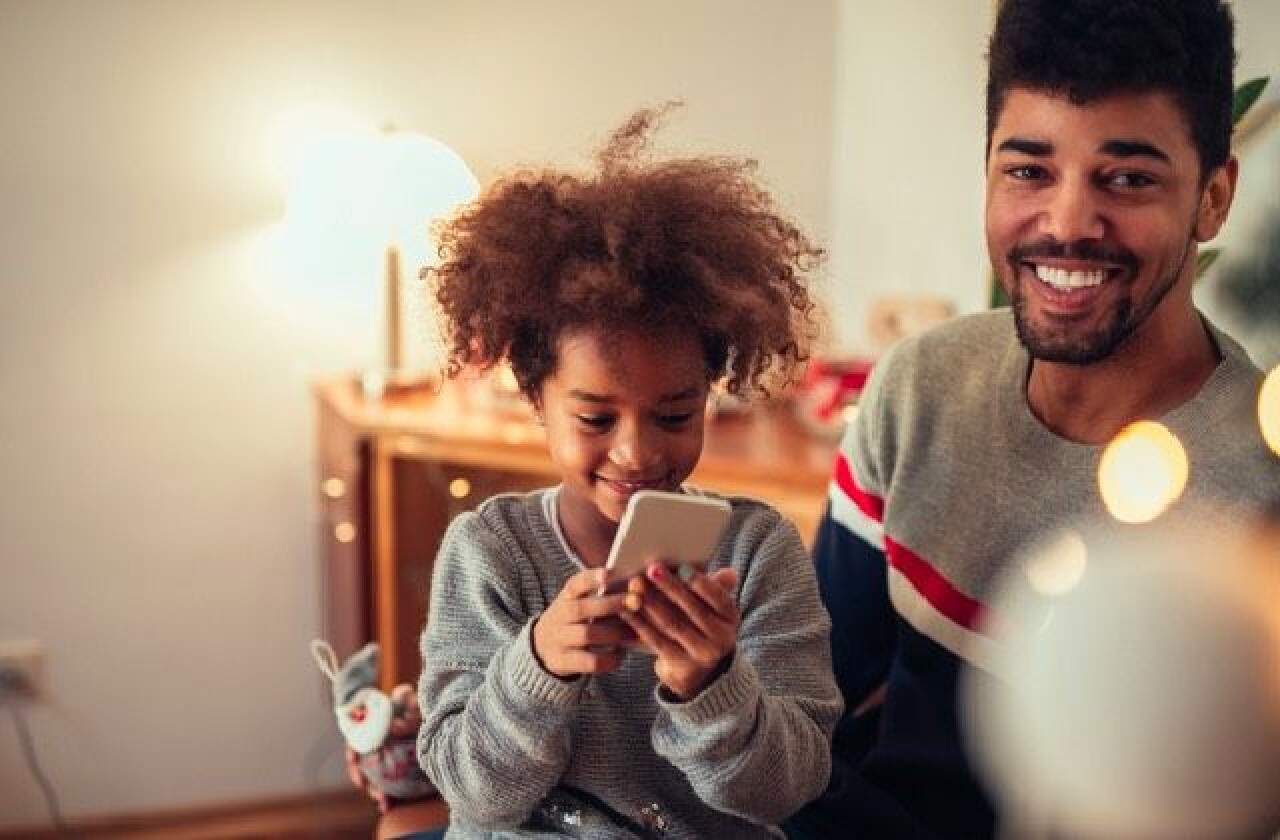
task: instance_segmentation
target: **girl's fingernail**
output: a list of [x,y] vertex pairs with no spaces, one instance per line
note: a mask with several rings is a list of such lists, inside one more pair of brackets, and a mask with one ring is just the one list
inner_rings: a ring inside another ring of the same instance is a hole
[[678,573],[681,580],[687,583],[695,576],[695,569],[691,566],[687,564],[682,564],[679,568]]
[[649,577],[655,581],[660,581],[664,579],[666,572],[665,567],[660,564],[652,564],[649,568]]
[[634,593],[630,593],[625,596],[623,603],[626,609],[632,612],[637,612],[641,609],[643,602],[642,598],[638,595]]

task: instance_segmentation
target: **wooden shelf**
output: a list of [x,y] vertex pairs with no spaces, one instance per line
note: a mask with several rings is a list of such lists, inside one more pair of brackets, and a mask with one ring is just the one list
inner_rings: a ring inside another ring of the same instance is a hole
[[[416,643],[426,617],[434,555],[449,519],[495,493],[527,490],[556,483],[559,477],[547,453],[543,431],[524,411],[496,408],[479,389],[455,384],[400,388],[377,399],[365,399],[354,377],[322,381],[313,388],[317,407],[318,489],[325,634],[342,657],[374,638],[382,647],[382,686],[415,681],[420,667]],[[822,513],[836,442],[808,434],[786,404],[773,404],[742,414],[710,418],[702,458],[689,483],[721,492],[749,495],[769,501],[796,522],[806,540],[810,540]]]

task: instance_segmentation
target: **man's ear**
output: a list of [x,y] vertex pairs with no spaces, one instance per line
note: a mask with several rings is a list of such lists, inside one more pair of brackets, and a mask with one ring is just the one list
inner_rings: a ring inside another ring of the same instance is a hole
[[1211,173],[1201,195],[1194,228],[1194,237],[1199,242],[1211,241],[1218,233],[1225,222],[1234,196],[1238,174],[1238,160],[1233,156]]

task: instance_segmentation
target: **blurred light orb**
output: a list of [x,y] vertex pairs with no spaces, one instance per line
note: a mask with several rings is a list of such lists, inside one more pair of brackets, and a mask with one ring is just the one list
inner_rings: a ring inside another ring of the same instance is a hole
[[1265,377],[1259,396],[1258,413],[1261,431],[1264,439],[1273,452],[1280,456],[1280,364]]
[[1100,459],[1098,481],[1103,501],[1110,514],[1122,523],[1149,523],[1167,510],[1181,495],[1186,485],[1189,469],[1186,453],[1178,439],[1163,425],[1150,421],[1140,421],[1126,427],[1109,443]]
[[1045,550],[1028,559],[1024,570],[1030,584],[1034,589],[1042,594],[1052,596],[1063,595],[1077,586],[1083,577],[1087,564],[1087,548],[1082,537],[1073,530],[1064,530],[1048,544]]
[[[1193,529],[1110,526],[1057,536],[1027,554],[1027,563],[1003,582],[992,607],[1002,637],[991,674],[969,668],[962,678],[960,713],[975,764],[993,793],[1004,821],[1002,836],[1174,840],[1181,838],[1271,837],[1280,827],[1280,535],[1231,534],[1211,528],[1204,520]],[[1075,586],[1045,586],[1038,563],[1082,572]],[[1088,556],[1087,566],[1066,558]]]

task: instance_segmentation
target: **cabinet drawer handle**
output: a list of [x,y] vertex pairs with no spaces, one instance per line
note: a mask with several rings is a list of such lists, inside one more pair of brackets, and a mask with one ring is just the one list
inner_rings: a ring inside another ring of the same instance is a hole
[[321,488],[324,495],[329,498],[335,500],[343,498],[346,492],[346,487],[345,483],[341,478],[335,477],[328,477],[322,483]]
[[334,538],[340,543],[351,543],[356,539],[357,530],[354,524],[346,520],[335,525],[333,529]]

